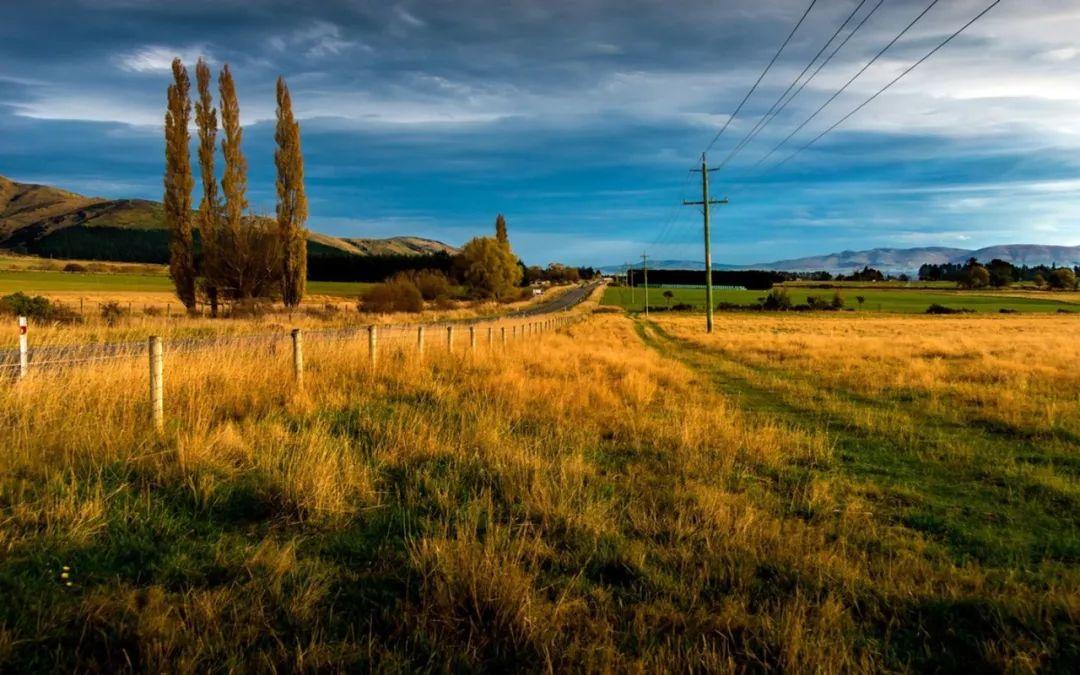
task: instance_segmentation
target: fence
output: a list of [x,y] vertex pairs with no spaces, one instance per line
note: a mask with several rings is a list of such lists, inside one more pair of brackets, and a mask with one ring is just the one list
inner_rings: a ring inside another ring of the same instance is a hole
[[452,354],[464,350],[471,354],[481,350],[480,335],[486,335],[485,347],[489,350],[505,348],[509,340],[518,340],[563,328],[582,321],[587,314],[563,311],[533,318],[507,320],[503,318],[459,323],[392,325],[281,331],[256,334],[166,340],[152,335],[145,341],[88,345],[52,346],[31,351],[25,318],[19,318],[20,335],[18,358],[0,363],[0,373],[5,373],[17,382],[31,376],[63,376],[68,369],[95,363],[148,358],[149,377],[147,422],[159,433],[165,429],[166,355],[221,349],[230,346],[263,347],[274,352],[285,343],[291,347],[293,386],[300,391],[304,386],[304,346],[311,341],[352,341],[366,337],[368,360],[373,368],[378,361],[381,345],[387,343],[400,349],[412,349],[421,360],[427,347],[441,345],[446,352]]

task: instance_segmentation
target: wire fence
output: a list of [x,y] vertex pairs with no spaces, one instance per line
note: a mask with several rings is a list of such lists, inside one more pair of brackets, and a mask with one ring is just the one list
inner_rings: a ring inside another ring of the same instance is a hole
[[[374,326],[380,341],[406,342],[411,339],[431,341],[436,334],[444,334],[448,330],[468,333],[470,328],[479,332],[488,331],[476,339],[491,342],[501,338],[500,330],[505,327],[511,337],[516,337],[519,331],[526,331],[552,317],[576,307],[594,292],[599,284],[590,284],[568,292],[545,304],[496,317],[484,317],[425,323],[393,324],[378,324],[305,330],[305,338],[320,340],[353,340],[367,335]],[[0,380],[13,381],[32,374],[62,376],[75,367],[148,357],[148,341],[129,341],[105,343],[33,346],[24,340],[22,348],[0,350]],[[289,332],[270,332],[199,337],[176,337],[167,339],[167,350],[172,354],[224,349],[230,347],[278,346],[288,342]]]

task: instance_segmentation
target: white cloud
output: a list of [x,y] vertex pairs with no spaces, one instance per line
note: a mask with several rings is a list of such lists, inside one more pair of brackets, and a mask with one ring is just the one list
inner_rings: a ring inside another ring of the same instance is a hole
[[194,63],[201,57],[208,61],[213,62],[205,45],[196,45],[185,47],[172,47],[160,45],[148,45],[126,53],[117,55],[115,59],[120,68],[130,72],[143,73],[166,72],[170,71],[173,59],[179,57],[184,63],[189,65]]

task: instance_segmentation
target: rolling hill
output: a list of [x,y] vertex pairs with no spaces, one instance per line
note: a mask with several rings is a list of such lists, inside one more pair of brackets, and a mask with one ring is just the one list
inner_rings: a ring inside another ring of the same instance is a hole
[[[1032,266],[1041,265],[1074,266],[1080,265],[1080,246],[1057,246],[1026,244],[993,246],[977,249],[966,249],[945,247],[897,248],[880,248],[858,251],[845,251],[829,254],[745,265],[714,264],[713,269],[753,269],[796,272],[827,271],[833,274],[850,272],[869,266],[889,274],[915,274],[922,264],[962,263],[973,257],[983,262],[998,258],[1015,264]],[[651,263],[652,269],[704,269],[701,260],[664,260]],[[609,266],[601,269],[607,274],[624,270],[626,266]]]
[[[162,203],[153,201],[136,199],[109,200],[85,196],[50,186],[18,183],[0,176],[0,249],[55,258],[161,263],[167,261],[167,240]],[[328,257],[407,256],[440,253],[454,254],[458,249],[442,242],[416,237],[403,236],[384,239],[343,238],[312,232],[309,238],[309,255]]]

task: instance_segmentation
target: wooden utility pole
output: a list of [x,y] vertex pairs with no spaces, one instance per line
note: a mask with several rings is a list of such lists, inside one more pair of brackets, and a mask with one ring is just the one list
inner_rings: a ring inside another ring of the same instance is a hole
[[708,176],[709,172],[718,170],[718,168],[708,168],[705,153],[702,154],[701,168],[693,171],[702,173],[702,201],[684,201],[683,205],[702,205],[703,219],[705,268],[706,284],[706,300],[707,332],[711,334],[713,327],[713,301],[712,278],[711,242],[710,227],[710,204],[728,204],[727,198],[719,200],[710,200],[709,193]]
[[644,295],[644,314],[647,319],[649,314],[648,303],[648,289],[647,266],[647,254],[643,253],[642,255],[643,267]]

